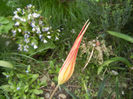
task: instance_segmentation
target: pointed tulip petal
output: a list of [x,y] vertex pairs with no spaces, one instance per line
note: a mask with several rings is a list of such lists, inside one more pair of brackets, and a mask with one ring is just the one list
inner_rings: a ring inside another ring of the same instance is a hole
[[58,81],[58,85],[65,83],[68,79],[69,80],[70,77],[72,76],[74,69],[76,61],[76,59],[79,47],[84,34],[86,31],[90,23],[88,23],[89,21],[88,19],[80,32],[73,45],[64,63],[59,72]]

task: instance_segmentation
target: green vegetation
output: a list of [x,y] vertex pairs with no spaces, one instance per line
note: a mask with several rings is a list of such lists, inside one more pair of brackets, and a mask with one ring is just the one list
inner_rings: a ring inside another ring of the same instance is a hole
[[65,97],[64,99],[132,99],[133,95],[133,53],[133,4],[132,0],[1,0],[0,5],[0,84],[0,99],[49,99],[50,96],[56,85],[58,81],[58,73],[72,46],[85,21],[89,19],[90,24],[82,40],[77,57],[74,73],[68,82],[63,85],[58,89],[53,98],[54,99]]

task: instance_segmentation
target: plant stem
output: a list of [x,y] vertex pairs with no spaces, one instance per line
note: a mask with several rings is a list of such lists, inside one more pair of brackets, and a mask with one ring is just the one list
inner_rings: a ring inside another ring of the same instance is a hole
[[53,96],[59,87],[59,84],[58,84],[52,93],[50,97],[50,99],[52,99]]
[[93,47],[89,58],[87,63],[85,65],[83,69],[82,68],[82,72],[83,72],[85,68],[86,68],[92,57],[94,52],[94,48],[96,47]]

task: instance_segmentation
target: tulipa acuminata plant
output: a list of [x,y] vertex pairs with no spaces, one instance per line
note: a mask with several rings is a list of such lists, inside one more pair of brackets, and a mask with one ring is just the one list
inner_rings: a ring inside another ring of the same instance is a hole
[[80,32],[73,45],[64,63],[59,72],[58,79],[58,84],[55,89],[51,95],[50,99],[52,99],[53,96],[56,90],[58,89],[59,85],[60,85],[68,81],[72,75],[74,70],[76,59],[79,47],[84,34],[86,31],[90,23],[88,19]]

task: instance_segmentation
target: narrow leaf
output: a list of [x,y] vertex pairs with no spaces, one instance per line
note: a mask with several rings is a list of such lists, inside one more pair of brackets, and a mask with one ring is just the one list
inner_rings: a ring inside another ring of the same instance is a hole
[[111,31],[108,31],[108,33],[119,38],[129,41],[129,42],[133,43],[133,37],[120,33]]
[[6,61],[0,60],[0,66],[8,68],[13,68],[13,66],[10,62]]
[[67,93],[73,98],[71,99],[79,99],[77,96],[70,91],[63,85],[62,86]]
[[107,75],[102,82],[99,88],[98,95],[97,94],[97,99],[101,99],[102,95],[105,85],[106,81],[108,77]]
[[105,66],[107,66],[111,63],[113,62],[120,61],[124,63],[129,67],[131,67],[132,66],[130,62],[126,59],[122,57],[115,57],[113,58],[112,58],[104,62],[98,69],[98,74],[100,74],[102,70]]

